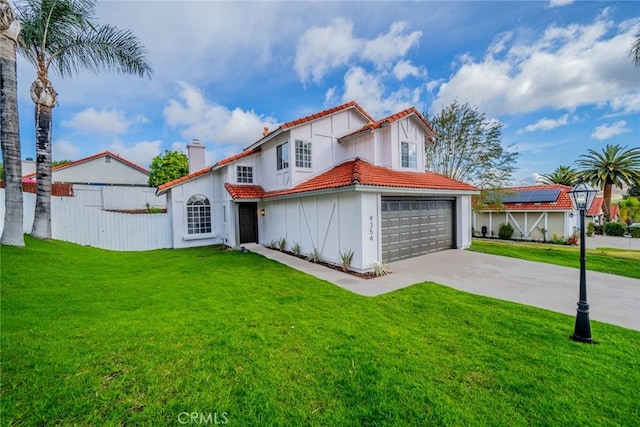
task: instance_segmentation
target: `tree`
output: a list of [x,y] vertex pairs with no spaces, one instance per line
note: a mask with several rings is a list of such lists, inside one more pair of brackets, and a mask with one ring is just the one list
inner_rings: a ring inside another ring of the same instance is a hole
[[613,185],[621,189],[624,184],[631,186],[640,184],[640,148],[627,149],[618,145],[607,145],[600,153],[590,148],[587,154],[580,156],[576,163],[580,169],[578,172],[581,177],[595,187],[603,189],[603,211],[606,223],[610,219],[611,194]]
[[640,201],[635,196],[631,196],[622,200],[618,203],[620,215],[620,221],[624,223],[630,224],[636,222],[640,222]]
[[639,33],[635,35],[635,40],[632,45],[629,51],[629,55],[631,56],[636,67],[640,67],[640,33]]
[[568,186],[574,186],[577,182],[577,174],[575,170],[569,166],[564,166],[562,165],[557,168],[550,174],[544,174],[540,175],[539,181],[545,184],[560,184]]
[[62,165],[67,163],[71,163],[73,161],[66,159],[62,159],[64,160],[52,160],[51,164],[52,166],[52,168],[56,166]]
[[640,184],[635,184],[628,187],[627,194],[629,196],[640,197]]
[[151,65],[146,61],[144,48],[130,31],[124,31],[112,26],[97,24],[95,17],[95,0],[26,0],[17,8],[22,26],[19,48],[21,54],[35,66],[38,76],[31,86],[30,93],[35,106],[36,146],[36,172],[37,192],[35,214],[32,236],[43,239],[51,238],[51,167],[52,110],[57,104],[57,94],[49,78],[49,70],[55,71],[63,78],[76,74],[81,70],[96,72],[105,70],[138,75],[142,77],[151,75]]
[[0,143],[3,161],[3,169],[1,178],[5,183],[5,208],[4,227],[0,240],[2,244],[14,246],[24,246],[23,221],[23,204],[22,181],[21,152],[19,131],[17,88],[16,52],[20,28],[20,24],[7,0],[0,0]]
[[149,176],[149,186],[153,187],[157,187],[165,183],[189,174],[188,156],[183,153],[176,151],[165,150],[165,152],[155,157],[151,162]]
[[517,152],[505,149],[501,143],[501,123],[488,121],[483,114],[466,104],[462,105],[455,102],[451,105],[444,108],[439,114],[432,116],[425,114],[436,132],[436,141],[432,145],[429,141],[426,145],[426,165],[427,169],[457,180],[470,182],[481,188],[496,188],[504,186],[508,181],[515,169],[515,161],[518,156]]

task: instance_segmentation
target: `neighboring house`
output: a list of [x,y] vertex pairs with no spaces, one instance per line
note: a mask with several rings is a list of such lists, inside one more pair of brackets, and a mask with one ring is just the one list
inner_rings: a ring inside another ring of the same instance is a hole
[[[424,170],[424,144],[433,142],[434,131],[426,120],[414,107],[377,121],[353,101],[343,105],[283,124],[271,132],[266,128],[263,137],[238,154],[159,187],[157,194],[167,196],[167,208],[172,217],[173,248],[224,243],[233,247],[252,242],[266,244],[284,238],[288,250],[297,242],[305,255],[318,250],[322,260],[338,264],[342,253],[352,250],[354,254],[351,268],[361,271],[369,270],[372,262],[388,262],[445,249],[468,247],[471,241],[471,195],[478,193],[476,187]],[[202,150],[190,151],[190,162],[192,155],[203,155]]]
[[[57,182],[77,184],[104,185],[120,185],[147,186],[148,180],[148,171],[144,168],[116,154],[106,151],[78,160],[58,165],[52,168],[52,182]],[[35,179],[36,173],[35,172],[23,175],[23,180]]]
[[[603,208],[604,198],[598,195],[594,200],[591,208],[587,211],[585,220],[586,219],[587,223],[592,222],[596,225],[604,225],[604,213]],[[611,204],[610,210],[610,217],[611,221],[618,221],[619,217],[619,209],[618,205]]]
[[566,238],[572,235],[579,223],[578,213],[574,210],[569,194],[571,187],[557,184],[550,185],[540,185],[506,188],[508,194],[503,198],[501,206],[487,206],[480,212],[474,214],[474,229],[478,236],[482,234],[483,227],[486,227],[488,236],[497,236],[501,224],[510,223],[514,230],[513,238],[548,240],[555,234]]
[[[163,197],[159,198],[155,196],[155,188],[148,187],[148,170],[112,152],[106,151],[78,160],[58,165],[52,168],[52,183],[73,184],[73,194],[83,206],[97,207],[107,210],[140,210],[150,207],[164,208],[167,200]],[[36,173],[34,172],[23,175],[23,182],[35,182]]]

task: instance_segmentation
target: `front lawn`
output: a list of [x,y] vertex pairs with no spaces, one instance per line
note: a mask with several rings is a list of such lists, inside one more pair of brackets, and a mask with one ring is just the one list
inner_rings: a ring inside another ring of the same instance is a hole
[[197,421],[216,421],[230,425],[635,425],[640,417],[640,332],[592,321],[593,336],[600,344],[586,345],[570,341],[574,317],[468,294],[428,282],[375,298],[361,297],[257,255],[210,248],[129,253],[103,251],[55,241],[43,242],[27,239],[27,249],[1,247],[1,417],[3,425],[183,425],[194,413]]
[[[520,242],[513,242],[479,239],[474,239],[469,250],[488,254],[505,256],[575,268],[580,268],[580,251],[579,247],[549,244]],[[627,249],[599,248],[586,250],[586,269],[611,274],[640,279],[640,251]]]

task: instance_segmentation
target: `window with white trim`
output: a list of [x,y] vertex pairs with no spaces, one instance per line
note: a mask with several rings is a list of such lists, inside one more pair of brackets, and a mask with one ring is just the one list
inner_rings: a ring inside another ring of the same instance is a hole
[[277,165],[277,170],[285,169],[289,167],[289,155],[288,142],[284,143],[276,147]]
[[405,142],[401,142],[401,166],[407,168],[417,168],[417,144],[413,143]]
[[187,234],[203,234],[212,232],[211,219],[211,208],[209,200],[203,195],[198,194],[190,197],[187,202]]
[[252,167],[248,166],[237,166],[237,183],[253,183],[253,171]]
[[312,157],[311,142],[307,141],[295,140],[295,153],[296,167],[303,168],[311,168],[311,159]]

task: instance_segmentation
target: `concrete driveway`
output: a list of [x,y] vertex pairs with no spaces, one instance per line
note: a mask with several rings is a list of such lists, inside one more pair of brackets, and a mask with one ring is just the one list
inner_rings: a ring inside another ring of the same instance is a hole
[[[571,268],[461,250],[449,250],[391,263],[393,273],[387,276],[366,280],[302,260],[259,245],[245,245],[248,249],[361,295],[376,296],[425,281],[431,281],[468,292],[537,307],[575,316],[579,291],[579,270]],[[595,272],[587,271],[587,288],[591,319],[613,324],[640,331],[640,280]]]

